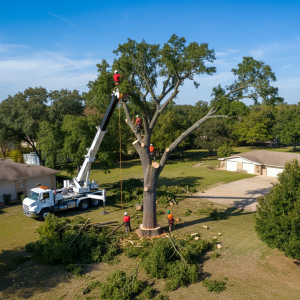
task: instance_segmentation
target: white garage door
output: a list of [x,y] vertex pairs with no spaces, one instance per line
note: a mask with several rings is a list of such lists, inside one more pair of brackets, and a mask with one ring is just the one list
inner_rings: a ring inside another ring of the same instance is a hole
[[43,186],[45,186],[51,188],[50,176],[54,176],[53,175],[50,175],[46,176],[38,177],[27,179],[27,188],[30,189],[35,188],[37,184],[38,183],[39,183]]
[[243,163],[243,171],[247,171],[247,173],[252,174],[254,174],[254,166],[256,166],[252,163]]
[[12,195],[11,199],[14,200],[17,198],[16,195],[15,187],[15,183],[13,182],[8,182],[6,183],[1,183],[0,186],[0,202],[3,202],[3,194],[10,194]]
[[231,171],[237,171],[237,162],[231,161],[226,161],[226,170]]
[[267,167],[267,176],[270,176],[275,177],[284,170],[281,168],[271,167]]

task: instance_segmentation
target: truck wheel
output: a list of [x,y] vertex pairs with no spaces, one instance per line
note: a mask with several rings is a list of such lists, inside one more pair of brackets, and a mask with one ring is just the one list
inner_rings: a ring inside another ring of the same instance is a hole
[[39,218],[41,221],[45,221],[46,217],[50,214],[52,214],[52,211],[49,209],[45,209],[41,211],[39,215]]
[[89,206],[89,201],[87,200],[82,200],[79,204],[79,210],[83,210],[82,211],[87,209]]
[[97,199],[92,199],[91,202],[91,206],[93,207],[97,207],[98,206],[100,201]]

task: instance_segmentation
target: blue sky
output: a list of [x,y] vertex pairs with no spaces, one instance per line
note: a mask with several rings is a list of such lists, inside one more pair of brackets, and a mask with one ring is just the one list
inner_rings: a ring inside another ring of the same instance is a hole
[[274,85],[279,87],[279,93],[287,103],[296,103],[300,101],[300,1],[213,1],[146,1],[57,1],[2,1],[0,13],[0,101],[29,87],[42,86],[49,90],[65,88],[70,89],[77,89],[81,92],[87,91],[86,83],[97,78],[96,63],[104,59],[111,63],[115,57],[112,52],[120,43],[124,43],[129,38],[139,41],[144,39],[149,43],[164,44],[173,33],[186,38],[188,42],[208,43],[216,52],[216,60],[214,64],[217,68],[217,74],[199,77],[200,87],[196,90],[190,82],[180,89],[179,104],[192,104],[198,100],[209,101],[212,88],[219,84],[226,85],[231,83],[233,79],[231,69],[241,62],[243,56],[251,56],[270,65],[277,77],[277,81]]

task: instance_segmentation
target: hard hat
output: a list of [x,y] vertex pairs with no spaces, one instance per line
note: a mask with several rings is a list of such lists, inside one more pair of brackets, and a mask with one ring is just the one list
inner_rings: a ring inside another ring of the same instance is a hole
[[153,146],[153,144],[149,144],[152,146]]
[[168,214],[170,214],[170,211],[167,211]]
[[140,115],[136,115],[136,118],[140,117],[138,116]]
[[124,215],[127,216],[127,212],[125,212]]
[[116,69],[114,72],[115,74],[119,72],[117,71]]

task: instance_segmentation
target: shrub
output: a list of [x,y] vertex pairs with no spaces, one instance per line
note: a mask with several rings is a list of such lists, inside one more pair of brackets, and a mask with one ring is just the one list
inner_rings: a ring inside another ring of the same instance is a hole
[[22,191],[17,193],[19,201],[20,199],[21,201],[21,197],[24,193]]
[[189,216],[193,213],[192,212],[190,209],[186,209],[186,212],[182,215],[185,216]]
[[230,143],[225,143],[219,147],[218,151],[217,149],[217,154],[218,158],[221,158],[231,156],[229,155],[234,154],[234,147],[233,142],[228,142]]
[[14,162],[18,162],[23,163],[23,156],[22,152],[18,149],[14,149],[16,150],[12,150],[10,154],[12,159],[13,159]]
[[259,237],[271,248],[277,248],[287,256],[295,259],[300,260],[300,184],[300,166],[297,160],[294,160],[286,163],[284,171],[278,175],[279,182],[274,185],[273,189],[264,197],[258,199],[258,207],[256,217],[256,223],[255,228]]
[[214,292],[219,293],[224,290],[226,289],[226,282],[224,281],[209,280],[207,277],[202,283],[204,287],[208,287],[207,288],[210,292]]
[[6,206],[7,205],[11,202],[11,194],[3,194],[2,198],[3,196],[3,200]]

